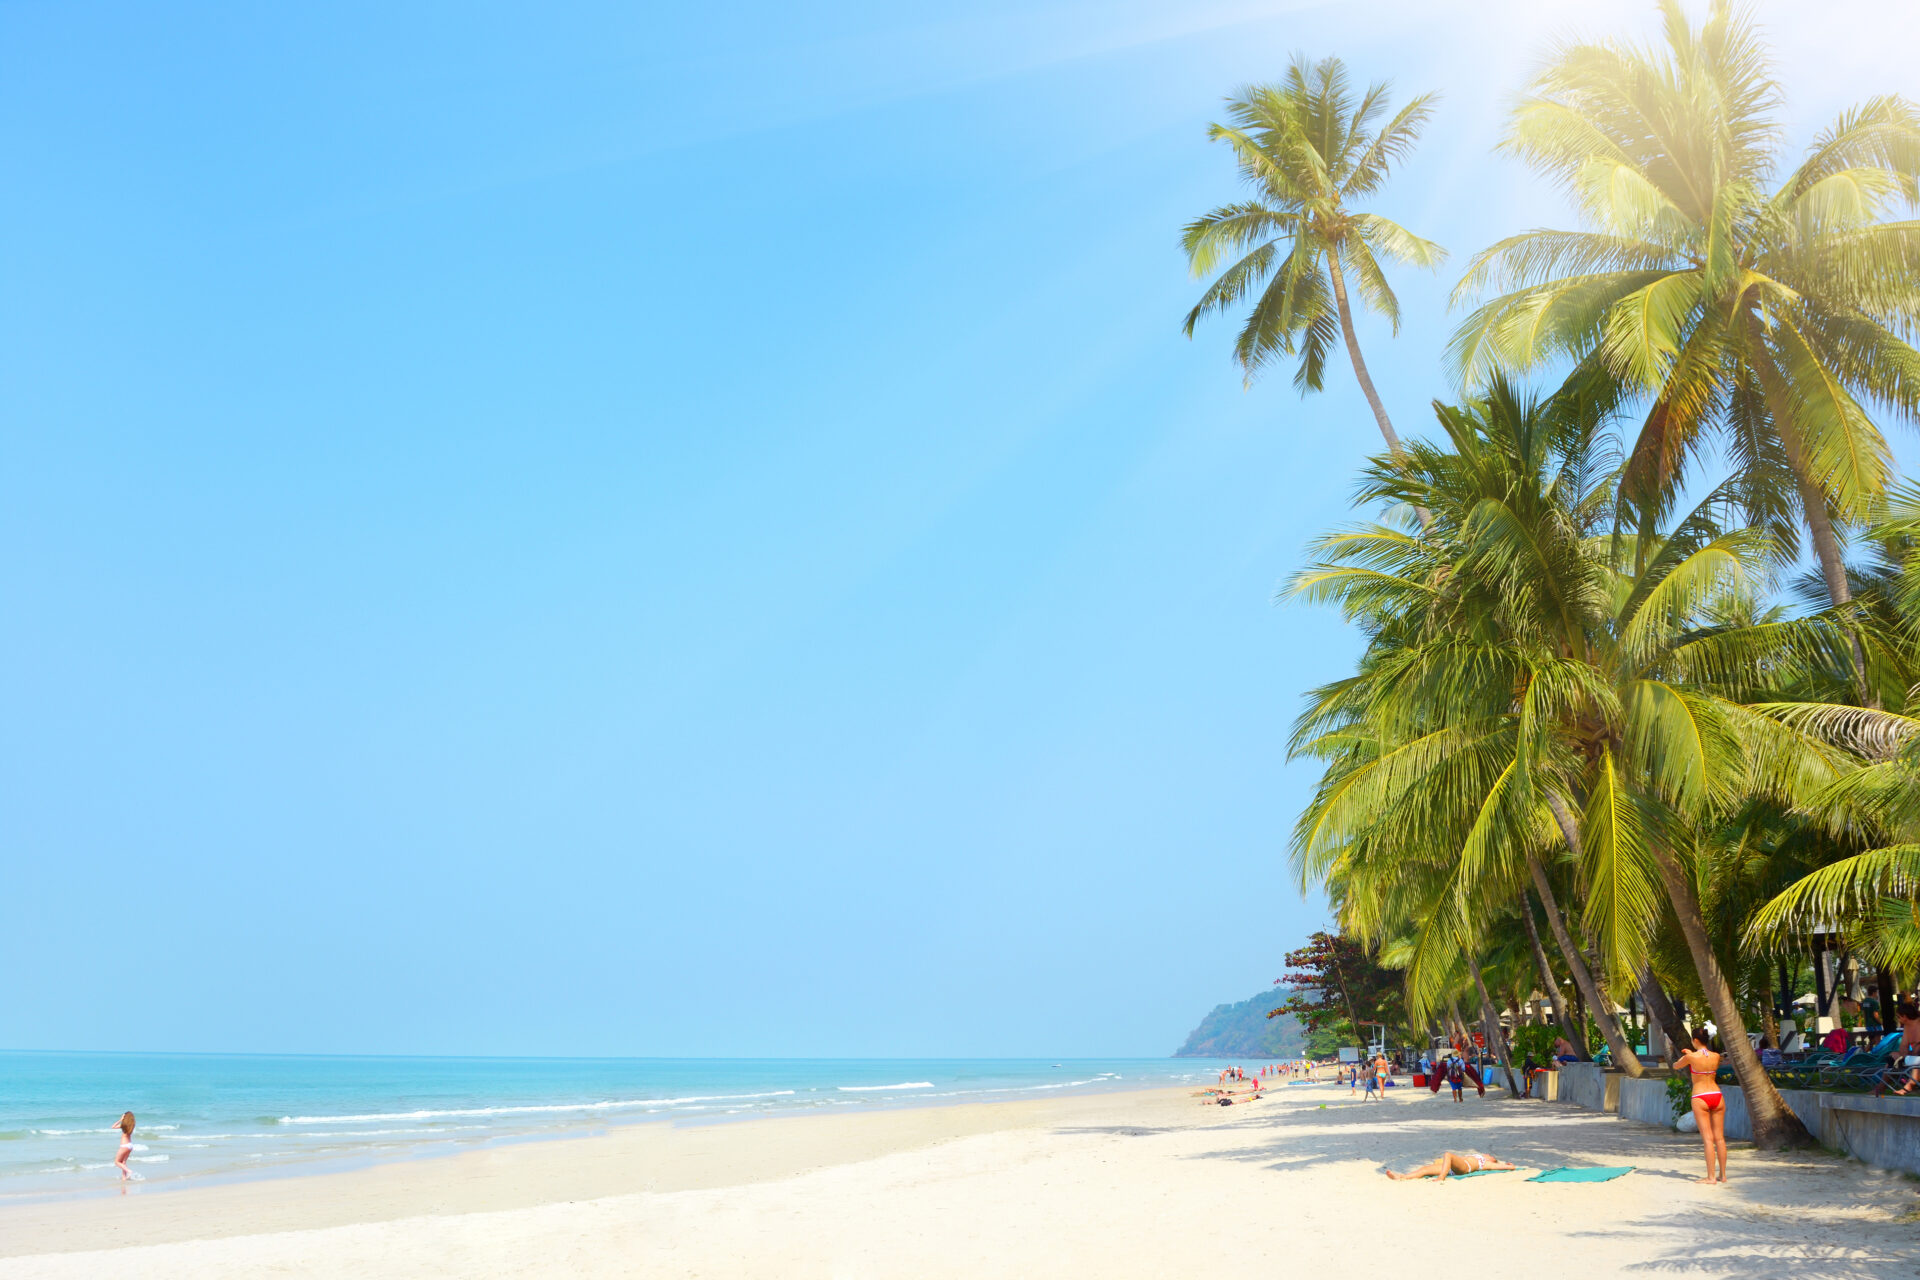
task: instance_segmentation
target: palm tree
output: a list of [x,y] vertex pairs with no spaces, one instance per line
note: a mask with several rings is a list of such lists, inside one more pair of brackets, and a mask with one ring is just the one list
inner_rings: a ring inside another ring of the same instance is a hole
[[1823,736],[1860,757],[1861,767],[1809,799],[1800,809],[1816,825],[1815,840],[1829,856],[1784,887],[1748,921],[1747,940],[1757,948],[1792,952],[1817,924],[1841,925],[1855,954],[1882,966],[1910,973],[1920,962],[1920,718],[1915,718],[1916,665],[1920,663],[1920,490],[1909,486],[1894,494],[1883,521],[1871,531],[1881,564],[1860,576],[1863,627],[1890,709],[1834,707],[1812,699],[1766,706],[1767,713]]
[[[1770,1147],[1809,1140],[1749,1047],[1728,963],[1717,951],[1701,891],[1706,838],[1750,795],[1797,803],[1848,774],[1855,760],[1815,734],[1748,704],[1766,691],[1757,682],[1845,669],[1845,635],[1829,619],[1749,621],[1751,589],[1780,558],[1764,534],[1717,524],[1728,495],[1717,492],[1665,536],[1610,537],[1605,526],[1618,496],[1590,396],[1578,379],[1544,403],[1528,402],[1498,379],[1484,398],[1438,412],[1451,449],[1416,441],[1401,464],[1377,459],[1364,484],[1363,497],[1400,509],[1423,506],[1433,513],[1421,536],[1373,525],[1322,540],[1322,561],[1296,578],[1296,591],[1336,601],[1374,635],[1359,675],[1315,695],[1297,733],[1333,764],[1295,834],[1298,862],[1405,857],[1437,867],[1451,884],[1424,921],[1408,975],[1410,993],[1442,980],[1489,910],[1531,882],[1548,897],[1543,860],[1562,856],[1583,901],[1580,923],[1601,954],[1610,981],[1632,985],[1646,974],[1652,937],[1671,910],[1749,1103],[1757,1142]],[[1613,1049],[1621,1067],[1638,1066],[1629,1050]],[[1571,968],[1580,950],[1561,940]]]
[[1321,390],[1328,356],[1337,332],[1391,454],[1403,450],[1359,348],[1348,292],[1348,270],[1364,302],[1399,331],[1399,304],[1382,267],[1383,259],[1430,269],[1443,261],[1446,251],[1384,217],[1352,208],[1379,193],[1395,164],[1410,154],[1431,112],[1432,94],[1417,96],[1377,129],[1388,108],[1389,86],[1380,82],[1355,98],[1343,62],[1333,57],[1314,63],[1297,56],[1280,84],[1248,87],[1227,101],[1230,124],[1211,124],[1209,138],[1228,143],[1252,197],[1213,210],[1188,224],[1181,239],[1195,277],[1206,277],[1232,256],[1185,319],[1189,338],[1201,318],[1255,297],[1235,343],[1235,356],[1249,381],[1275,357],[1299,355],[1294,384],[1303,392]]
[[[1498,588],[1460,573],[1461,537],[1485,500],[1533,500],[1529,518],[1550,520],[1562,514],[1556,492],[1585,488],[1586,456],[1558,483],[1542,470],[1554,462],[1547,415],[1535,415],[1508,392],[1494,410],[1504,427],[1519,427],[1529,439],[1505,451],[1488,447],[1465,413],[1441,408],[1441,424],[1455,439],[1455,452],[1416,443],[1406,463],[1415,470],[1404,484],[1379,469],[1369,479],[1368,494],[1386,501],[1389,490],[1418,509],[1438,501],[1423,539],[1378,525],[1336,534],[1319,544],[1325,558],[1294,579],[1295,592],[1336,601],[1375,637],[1358,677],[1318,690],[1296,729],[1295,751],[1330,761],[1319,792],[1297,824],[1293,852],[1302,877],[1361,867],[1383,855],[1402,881],[1426,871],[1451,881],[1453,912],[1419,908],[1424,943],[1409,971],[1415,1003],[1435,998],[1473,935],[1466,917],[1487,917],[1531,890],[1541,897],[1557,948],[1614,1059],[1635,1075],[1641,1069],[1598,976],[1592,972],[1554,883],[1559,855],[1580,850],[1576,840],[1556,855],[1538,804],[1532,837],[1508,844],[1513,859],[1498,873],[1468,863],[1461,850],[1486,838],[1482,801],[1499,790],[1516,747],[1510,671],[1499,674],[1506,602]],[[1564,588],[1583,572],[1580,548],[1560,547],[1558,584]],[[1480,667],[1478,678],[1427,688],[1432,675],[1457,662]],[[1407,787],[1414,777],[1422,781],[1391,804],[1382,788]],[[1593,595],[1593,586],[1573,581],[1572,595]],[[1591,452],[1591,429],[1575,453]],[[1587,521],[1601,509],[1588,502]]]
[[1681,484],[1687,462],[1717,430],[1740,470],[1737,496],[1755,526],[1806,525],[1829,598],[1838,607],[1851,598],[1837,527],[1864,517],[1887,485],[1888,450],[1865,405],[1910,419],[1920,412],[1920,355],[1907,342],[1920,318],[1920,222],[1883,220],[1890,204],[1920,200],[1920,115],[1899,97],[1876,97],[1839,115],[1782,182],[1773,185],[1781,92],[1753,22],[1726,0],[1714,0],[1706,23],[1694,29],[1675,0],[1662,0],[1664,53],[1613,41],[1561,46],[1515,109],[1503,147],[1562,186],[1589,225],[1584,231],[1533,230],[1501,241],[1474,257],[1455,295],[1464,300],[1487,288],[1508,290],[1472,311],[1453,338],[1451,355],[1461,379],[1472,385],[1493,369],[1567,357],[1652,402],[1630,453],[1622,498],[1656,524]]

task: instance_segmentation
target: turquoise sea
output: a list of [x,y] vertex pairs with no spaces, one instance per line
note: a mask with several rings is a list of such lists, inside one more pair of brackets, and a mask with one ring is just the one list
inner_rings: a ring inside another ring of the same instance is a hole
[[770,1114],[948,1104],[1213,1081],[1223,1064],[1201,1059],[1093,1060],[927,1060],[519,1059],[0,1052],[0,1199],[116,1191],[116,1121],[125,1109],[138,1116],[131,1167],[151,1186],[312,1170],[347,1163],[435,1154],[499,1142],[591,1132],[626,1123],[718,1121]]

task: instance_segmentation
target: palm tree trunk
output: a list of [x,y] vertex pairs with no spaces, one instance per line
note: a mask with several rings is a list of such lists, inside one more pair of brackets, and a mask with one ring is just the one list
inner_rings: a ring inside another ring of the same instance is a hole
[[1330,279],[1336,302],[1342,335],[1357,379],[1376,419],[1377,424],[1396,462],[1404,462],[1404,452],[1400,441],[1393,428],[1383,403],[1374,385],[1361,352],[1354,329],[1338,245],[1330,242],[1327,247]]
[[1481,1002],[1482,1020],[1488,1047],[1493,1051],[1506,1076],[1510,1099],[1520,1097],[1521,1090],[1515,1079],[1505,1038],[1500,1029],[1497,1013],[1490,1000],[1476,956],[1469,948],[1467,955],[1469,969]]
[[[1793,416],[1790,397],[1773,362],[1767,355],[1758,315],[1748,315],[1748,334],[1753,347],[1752,363],[1793,476],[1811,538],[1812,546],[1831,604],[1837,608],[1852,601],[1843,555],[1827,508],[1826,495],[1813,480]],[[1863,706],[1879,708],[1879,701],[1870,693],[1863,642],[1857,627],[1849,627],[1855,667],[1856,688]]]
[[1328,954],[1341,990],[1342,998],[1348,1012],[1351,1026],[1359,1051],[1364,1054],[1366,1047],[1365,1037],[1344,978],[1344,972],[1338,961],[1337,948],[1340,937],[1336,936],[1330,942]]
[[1731,1062],[1743,1091],[1756,1146],[1765,1151],[1813,1145],[1813,1139],[1766,1074],[1749,1040],[1735,996],[1712,950],[1704,918],[1693,882],[1669,850],[1656,842],[1653,851],[1682,932],[1690,950],[1723,1045],[1723,1053]]
[[1650,1018],[1658,1022],[1670,1045],[1677,1050],[1685,1048],[1688,1043],[1687,1034],[1676,1009],[1648,966],[1643,965],[1637,975],[1637,984]]
[[[1534,854],[1528,853],[1527,860],[1529,871],[1547,914],[1549,923],[1578,988],[1600,1029],[1615,1064],[1633,1078],[1644,1075],[1644,1068],[1623,1034],[1609,1002],[1602,995],[1583,957],[1572,941],[1543,868]],[[1581,855],[1580,834],[1565,803],[1559,796],[1549,794],[1547,803],[1576,861]]]
[[1534,918],[1531,895],[1523,888],[1521,896],[1521,913],[1529,941],[1545,992],[1551,1004],[1556,1022],[1569,1043],[1574,1043],[1585,1059],[1584,1046],[1576,1044],[1580,1038],[1568,1012],[1565,1001],[1541,941]]

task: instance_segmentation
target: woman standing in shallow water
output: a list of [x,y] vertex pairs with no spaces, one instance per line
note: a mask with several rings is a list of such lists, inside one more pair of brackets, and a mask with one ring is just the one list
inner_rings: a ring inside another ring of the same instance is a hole
[[1697,1181],[1708,1184],[1726,1183],[1726,1143],[1724,1135],[1725,1113],[1724,1096],[1716,1078],[1721,1056],[1712,1048],[1712,1036],[1703,1026],[1691,1032],[1692,1046],[1675,1061],[1675,1068],[1689,1070],[1692,1089],[1691,1105],[1705,1149],[1708,1176]]
[[132,1137],[136,1124],[135,1114],[127,1110],[120,1119],[117,1126],[122,1134],[118,1152],[114,1162],[119,1171],[122,1181],[128,1181],[132,1176],[128,1163],[132,1150]]

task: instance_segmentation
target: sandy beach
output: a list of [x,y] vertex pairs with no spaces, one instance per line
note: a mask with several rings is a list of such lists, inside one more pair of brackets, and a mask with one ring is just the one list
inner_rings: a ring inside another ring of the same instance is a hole
[[[1417,1268],[1422,1276],[1468,1276],[1503,1267],[1586,1278],[1658,1274],[1875,1280],[1920,1272],[1920,1200],[1913,1182],[1823,1153],[1767,1156],[1736,1147],[1729,1187],[1701,1187],[1694,1139],[1563,1107],[1398,1090],[1387,1104],[1364,1103],[1325,1086],[1292,1089],[1248,1107],[1203,1107],[1180,1089],[700,1126],[639,1125],[592,1137],[529,1143],[345,1172],[8,1208],[0,1213],[0,1277],[561,1276],[839,1277],[1325,1274]],[[1447,1147],[1487,1149],[1521,1164],[1522,1171],[1441,1185],[1389,1183],[1381,1168],[1406,1167]],[[1635,1164],[1637,1173],[1602,1185],[1529,1184],[1529,1171],[1562,1164]]]

